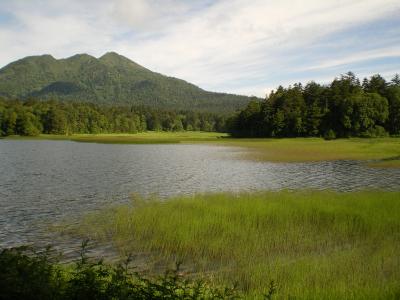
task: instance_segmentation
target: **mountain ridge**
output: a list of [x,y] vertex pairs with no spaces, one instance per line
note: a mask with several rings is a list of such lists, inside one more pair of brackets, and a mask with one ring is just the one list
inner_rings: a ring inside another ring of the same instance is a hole
[[185,109],[208,111],[233,111],[243,107],[250,101],[250,97],[224,93],[208,92],[193,84],[181,79],[154,72],[115,52],[108,52],[98,58],[84,53],[74,55],[67,58],[56,59],[49,54],[30,56],[14,61],[0,69],[0,95],[7,98],[16,98],[25,99],[34,97],[42,100],[55,99],[53,100],[91,102],[99,104],[121,104],[150,106],[154,108]]

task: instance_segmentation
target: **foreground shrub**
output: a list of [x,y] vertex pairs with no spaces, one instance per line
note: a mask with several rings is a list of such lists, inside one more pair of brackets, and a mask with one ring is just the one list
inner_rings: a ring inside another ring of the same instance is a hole
[[102,261],[90,261],[85,254],[86,243],[82,246],[81,259],[71,266],[64,266],[57,264],[58,260],[49,249],[42,252],[37,252],[32,249],[24,247],[2,250],[0,254],[0,300],[39,299],[175,299],[236,299],[240,296],[234,288],[220,288],[212,287],[204,281],[187,279],[179,274],[179,264],[176,269],[167,271],[164,275],[156,278],[147,278],[136,272],[132,272],[129,266],[129,258],[124,264],[112,265],[106,264]]

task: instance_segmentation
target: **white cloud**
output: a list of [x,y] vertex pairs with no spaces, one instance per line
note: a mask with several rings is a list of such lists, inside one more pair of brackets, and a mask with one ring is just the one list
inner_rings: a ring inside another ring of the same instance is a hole
[[[239,0],[202,1],[166,0],[65,1],[36,1],[28,2],[21,0],[7,3],[4,10],[13,12],[17,23],[0,27],[0,43],[7,46],[0,56],[0,65],[23,56],[42,53],[53,53],[57,58],[84,52],[98,56],[109,50],[116,51],[155,71],[182,78],[208,89],[249,94],[263,95],[268,87],[281,83],[298,81],[308,76],[299,73],[308,71],[312,75],[322,79],[329,75],[317,73],[338,65],[349,65],[354,62],[392,55],[400,56],[397,45],[399,40],[395,38],[396,30],[391,28],[389,37],[374,37],[374,44],[367,42],[368,37],[357,36],[358,42],[347,39],[324,42],[325,48],[318,52],[319,42],[333,34],[372,22],[392,17],[400,13],[400,3],[396,0],[337,1],[333,0],[320,1],[314,0],[305,1]],[[337,51],[325,49],[330,42]],[[384,44],[384,49],[379,48],[379,44]],[[41,4],[34,6],[33,2]]]
[[[222,1],[209,9],[204,11],[176,27],[170,28],[168,34],[156,40],[150,40],[132,49],[141,60],[151,67],[214,89],[226,82],[238,81],[242,78],[258,77],[267,72],[271,65],[274,69],[279,61],[283,64],[284,69],[292,66],[284,66],[286,60],[291,59],[279,53],[306,46],[323,36],[355,24],[366,22],[379,18],[398,7],[397,1],[388,1],[385,6],[377,1],[358,1],[349,5],[337,4],[337,1],[315,1],[309,5],[305,6],[303,1],[284,1],[272,3],[267,1]],[[155,49],[156,54],[148,55],[149,49]],[[130,46],[125,49],[128,54]]]
[[310,66],[304,69],[305,71],[310,70],[315,70],[329,68],[346,65],[353,63],[362,61],[366,61],[375,59],[393,57],[400,57],[400,47],[395,46],[388,48],[377,49],[364,51],[342,57],[338,59],[333,59],[325,61],[319,61],[316,65]]
[[133,27],[133,29],[140,31],[147,30],[159,30],[163,29],[163,26],[168,26],[172,23],[177,23],[187,15],[191,7],[189,1],[175,0],[166,0],[162,1],[148,0],[117,0],[112,3],[112,11],[111,13],[117,22],[124,23]]

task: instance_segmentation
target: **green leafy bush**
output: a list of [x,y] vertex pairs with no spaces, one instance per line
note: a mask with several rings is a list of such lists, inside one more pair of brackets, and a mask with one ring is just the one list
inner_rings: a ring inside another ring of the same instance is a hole
[[324,135],[324,139],[327,140],[332,140],[336,139],[336,135],[334,131],[331,129],[329,129]]
[[[49,248],[41,252],[37,252],[30,248],[24,247],[9,249],[5,249],[0,252],[0,300],[39,299],[144,299],[237,299],[241,297],[235,288],[215,287],[204,281],[185,278],[180,274],[178,263],[176,269],[167,271],[163,276],[151,278],[145,277],[129,268],[130,258],[123,264],[114,265],[106,264],[101,260],[97,261],[92,261],[85,255],[87,243],[83,243],[80,260],[69,266],[60,265]],[[275,292],[274,287],[266,297],[270,297]]]
[[386,137],[388,136],[388,132],[381,126],[376,126],[374,127],[369,129],[361,134],[361,137],[369,138],[378,137]]

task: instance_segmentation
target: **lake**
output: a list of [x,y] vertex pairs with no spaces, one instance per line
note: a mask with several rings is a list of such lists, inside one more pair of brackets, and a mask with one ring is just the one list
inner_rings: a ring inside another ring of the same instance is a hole
[[201,144],[135,145],[79,143],[68,141],[24,141],[0,140],[0,247],[5,247],[40,241],[52,242],[45,225],[68,219],[75,219],[87,212],[112,204],[127,202],[132,193],[143,195],[155,194],[164,197],[182,193],[187,194],[223,191],[235,191],[272,190],[305,188],[347,191],[362,189],[375,189],[400,190],[400,169],[386,169],[370,168],[360,162],[352,161],[337,161],[306,163],[280,163],[258,162],[240,159],[244,149]]

